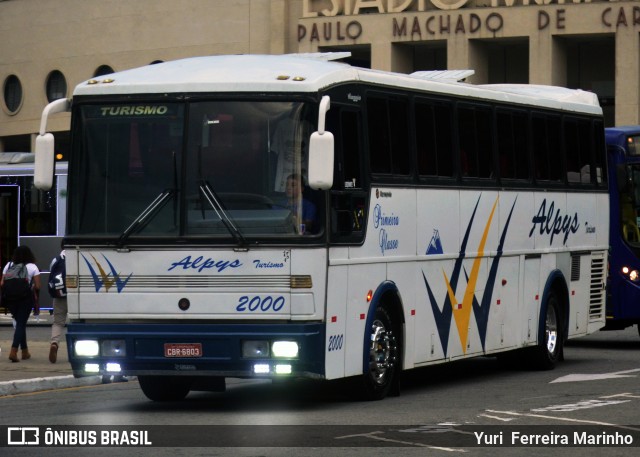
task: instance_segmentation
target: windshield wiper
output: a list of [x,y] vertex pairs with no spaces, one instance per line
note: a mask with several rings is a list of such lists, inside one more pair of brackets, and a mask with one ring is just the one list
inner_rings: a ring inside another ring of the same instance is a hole
[[235,225],[230,217],[225,210],[223,205],[206,179],[202,181],[199,187],[201,194],[208,202],[211,207],[237,243],[242,248],[246,248],[247,244],[246,240],[240,231]]
[[118,241],[118,246],[122,247],[127,239],[133,234],[142,230],[169,201],[173,196],[175,192],[173,189],[166,189],[159,194],[153,201],[151,204],[144,209],[121,235]]

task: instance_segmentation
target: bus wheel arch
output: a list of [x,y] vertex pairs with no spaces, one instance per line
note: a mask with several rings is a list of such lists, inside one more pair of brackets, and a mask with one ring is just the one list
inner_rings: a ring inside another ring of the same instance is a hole
[[404,317],[402,303],[398,289],[393,282],[387,281],[378,287],[369,304],[363,342],[363,372],[359,391],[362,397],[367,400],[380,400],[388,395],[399,396],[399,377],[403,365]]

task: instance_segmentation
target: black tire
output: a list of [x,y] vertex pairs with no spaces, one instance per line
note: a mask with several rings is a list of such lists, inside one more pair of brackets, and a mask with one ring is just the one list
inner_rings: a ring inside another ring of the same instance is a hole
[[373,322],[369,331],[370,340],[369,353],[369,370],[362,377],[362,387],[361,394],[365,400],[381,400],[389,394],[392,388],[397,388],[400,366],[400,358],[401,350],[399,341],[398,324],[394,322],[389,312],[383,306],[376,309]]
[[190,391],[191,385],[190,380],[172,376],[137,376],[141,389],[147,398],[153,401],[163,402],[164,401],[179,401],[184,399]]
[[539,331],[539,338],[538,345],[533,349],[532,362],[535,368],[542,370],[549,370],[554,368],[557,363],[562,357],[564,338],[563,333],[562,316],[560,312],[560,304],[555,292],[551,292],[548,297],[546,305],[543,309],[545,316],[544,320],[541,320],[541,327]]

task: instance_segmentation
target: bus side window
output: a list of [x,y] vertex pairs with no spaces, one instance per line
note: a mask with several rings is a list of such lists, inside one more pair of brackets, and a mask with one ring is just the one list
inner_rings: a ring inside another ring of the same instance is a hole
[[449,104],[418,100],[415,104],[415,127],[418,170],[419,176],[453,177],[452,133],[451,108]]
[[564,125],[564,142],[567,167],[567,182],[577,184],[591,184],[591,154],[589,141],[591,137],[590,121],[586,119],[574,119],[570,118],[565,120]]
[[370,94],[367,98],[367,111],[370,166],[371,174],[390,174],[396,176],[409,176],[411,168],[408,126],[408,103],[406,99],[391,96],[385,97]]
[[534,114],[532,122],[532,140],[534,148],[532,152],[535,159],[535,178],[540,181],[546,181],[565,182],[562,177],[563,169],[562,150],[560,142],[560,122],[557,116],[550,116],[542,114]]
[[525,112],[509,110],[498,110],[496,116],[499,175],[501,179],[515,179],[524,180],[529,178],[528,143],[528,139],[527,116]]
[[458,132],[460,152],[460,161],[461,173],[462,177],[490,178],[493,171],[493,148],[491,122],[491,111],[483,107],[466,105],[458,107]]

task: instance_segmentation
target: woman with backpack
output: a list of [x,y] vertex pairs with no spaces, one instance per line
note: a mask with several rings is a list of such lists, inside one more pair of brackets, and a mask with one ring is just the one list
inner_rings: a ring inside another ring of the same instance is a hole
[[22,350],[22,359],[25,360],[31,357],[27,347],[26,328],[31,311],[36,306],[40,285],[40,272],[35,263],[35,258],[29,247],[23,245],[16,248],[10,262],[4,267],[0,281],[3,305],[10,310],[16,323],[12,345],[9,358],[12,362],[19,362],[18,355],[18,349]]

